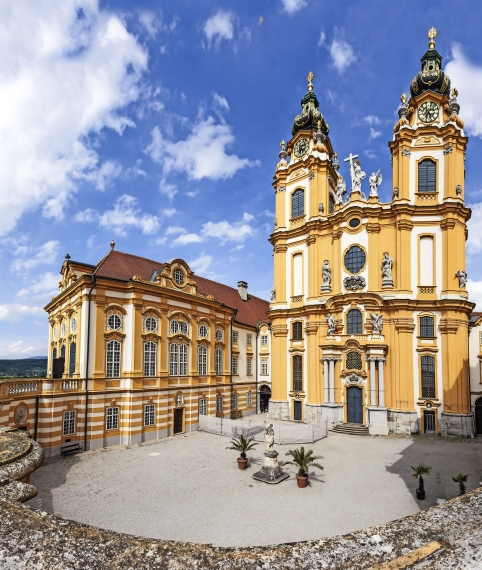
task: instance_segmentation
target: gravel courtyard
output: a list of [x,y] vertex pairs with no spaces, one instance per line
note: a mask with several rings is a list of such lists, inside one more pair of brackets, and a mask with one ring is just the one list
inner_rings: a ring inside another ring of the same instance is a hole
[[[482,477],[482,442],[474,440],[448,440],[436,437],[363,437],[329,433],[329,437],[308,446],[320,456],[324,471],[314,470],[310,473],[310,487],[300,490],[295,483],[295,466],[285,466],[290,478],[276,486],[253,480],[251,475],[263,465],[264,443],[250,453],[251,465],[245,472],[237,469],[236,452],[225,449],[229,444],[228,438],[201,432],[196,432],[130,448],[112,448],[55,460],[42,466],[31,478],[39,490],[38,496],[27,503],[42,510],[99,527],[136,535],[180,541],[211,543],[216,546],[236,546],[265,545],[326,537],[345,533],[405,516],[436,504],[436,470],[445,473],[446,499],[458,495],[458,486],[450,478],[461,471],[469,474],[467,490],[477,488]],[[410,466],[421,462],[433,466],[432,475],[426,479],[427,500],[418,503],[414,497],[416,482],[411,476]],[[284,453],[294,445],[275,445],[281,461],[287,460]]]

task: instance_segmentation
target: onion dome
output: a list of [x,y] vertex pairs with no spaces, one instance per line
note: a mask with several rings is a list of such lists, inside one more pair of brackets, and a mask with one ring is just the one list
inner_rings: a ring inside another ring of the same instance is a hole
[[314,78],[314,74],[310,72],[307,79],[308,81],[308,91],[301,101],[302,112],[294,118],[292,129],[292,135],[295,135],[298,131],[305,130],[320,130],[327,137],[329,130],[328,124],[325,121],[319,109],[319,103],[315,94],[313,91],[312,79]]
[[428,37],[430,38],[429,49],[421,59],[422,66],[421,70],[412,81],[410,89],[413,98],[427,91],[432,91],[444,95],[450,93],[450,79],[442,69],[442,58],[435,48],[434,38],[438,35],[436,29],[432,27],[428,32]]

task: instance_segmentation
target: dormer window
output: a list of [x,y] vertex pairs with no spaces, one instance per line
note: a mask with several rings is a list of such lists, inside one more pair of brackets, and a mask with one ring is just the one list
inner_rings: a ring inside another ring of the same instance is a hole
[[175,283],[180,286],[184,284],[184,274],[182,270],[178,268],[176,268],[175,270],[174,268],[173,276]]
[[436,192],[436,165],[435,161],[428,159],[423,159],[418,165],[418,192]]

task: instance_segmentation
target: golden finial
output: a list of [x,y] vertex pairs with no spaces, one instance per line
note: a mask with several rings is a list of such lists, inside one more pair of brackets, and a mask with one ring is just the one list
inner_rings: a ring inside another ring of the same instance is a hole
[[111,250],[113,250],[114,249],[116,244],[115,243],[113,239],[110,243]]
[[454,87],[452,90],[452,98],[454,98],[455,99],[458,95],[458,90]]
[[284,139],[283,139],[280,144],[281,149],[284,150],[285,148],[285,143]]
[[403,93],[400,98],[401,102],[404,103],[405,103],[407,99],[407,95],[404,93]]
[[430,40],[429,45],[429,49],[434,49],[435,47],[435,45],[434,38],[437,37],[437,32],[436,28],[432,27],[428,30],[428,31],[427,35]]
[[308,85],[308,90],[311,91],[313,90],[312,80],[314,79],[314,73],[311,71],[310,71],[307,77]]

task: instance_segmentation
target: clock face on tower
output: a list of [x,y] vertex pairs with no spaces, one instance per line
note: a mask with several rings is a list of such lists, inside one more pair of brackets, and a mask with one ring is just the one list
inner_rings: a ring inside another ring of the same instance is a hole
[[307,138],[303,138],[298,141],[294,147],[294,153],[295,157],[300,158],[306,154],[308,150],[309,146],[309,142]]
[[431,101],[427,101],[420,106],[418,112],[418,116],[420,120],[426,123],[430,123],[434,121],[438,118],[439,112],[439,108],[437,104]]

